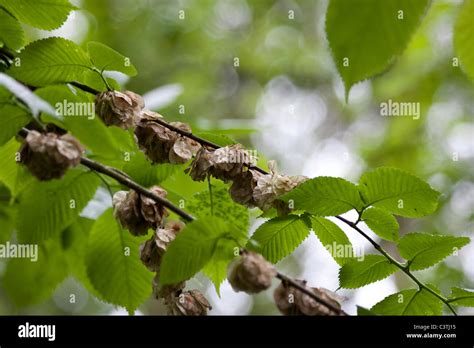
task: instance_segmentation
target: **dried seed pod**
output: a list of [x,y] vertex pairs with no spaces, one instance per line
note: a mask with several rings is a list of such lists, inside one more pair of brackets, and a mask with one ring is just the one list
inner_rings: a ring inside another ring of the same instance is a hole
[[77,166],[80,162],[84,149],[77,139],[68,134],[60,135],[53,133],[49,133],[43,134],[36,131],[29,131],[29,132],[20,150],[21,163],[23,163],[35,177],[42,181],[62,178],[69,168]]
[[[151,227],[155,228],[161,224],[164,216],[165,217],[169,214],[164,207],[158,204],[152,199],[143,195],[140,195],[141,201],[140,203],[141,213],[144,219],[149,223]],[[158,196],[164,199],[167,195],[167,191],[162,188],[158,186],[152,186],[149,190],[154,193]]]
[[[337,315],[334,311],[313,299],[312,297],[284,282],[283,282],[275,289],[274,296],[275,303],[283,315],[305,315],[309,316],[332,315]],[[328,290],[323,288],[311,288],[306,285],[306,281],[296,280],[296,282],[305,287],[323,300],[331,304],[337,308],[341,308],[339,301],[343,300],[343,298]]]
[[197,290],[183,291],[179,296],[173,297],[171,301],[168,305],[168,314],[176,316],[202,316],[207,315],[208,310],[212,310],[212,307],[202,293]]
[[242,175],[244,169],[252,164],[256,160],[239,144],[235,144],[210,151],[202,147],[198,152],[191,166],[186,170],[195,181],[202,181],[209,175],[210,175],[225,182],[235,179]]
[[[282,314],[287,316],[294,315],[300,315],[304,314],[299,310],[299,308],[296,304],[296,295],[298,290],[293,287],[289,286],[283,282],[274,290],[274,297],[275,303],[278,308]],[[307,284],[303,281],[295,280],[302,285]]]
[[166,251],[167,247],[180,231],[184,227],[184,223],[177,221],[168,221],[164,228],[158,228],[151,238],[145,242],[140,246],[140,258],[142,262],[150,271],[154,272],[158,272],[161,264],[162,257]]
[[276,165],[274,161],[270,161],[269,166],[271,174],[264,175],[258,178],[256,186],[254,190],[253,197],[258,207],[265,211],[271,208],[278,197],[293,190],[296,186],[308,179],[306,176],[286,176],[278,174],[276,170]]
[[139,254],[140,252],[140,259],[145,266],[152,272],[159,272],[159,267],[161,263],[161,254],[158,252],[154,237],[151,238],[140,245]]
[[[163,163],[182,164],[187,162],[201,147],[199,143],[189,138],[182,136],[175,132],[157,123],[156,120],[162,116],[150,111],[144,111],[142,114],[135,130],[135,135],[136,141],[140,148],[153,163]],[[188,133],[192,133],[189,125],[181,122],[172,122],[169,124]]]
[[210,151],[203,147],[198,151],[194,160],[191,164],[186,170],[186,173],[188,173],[194,181],[204,181],[209,174],[210,170],[214,164],[214,155],[213,157],[214,152]]
[[245,150],[241,144],[232,145],[220,148],[214,151],[213,158],[213,166],[210,173],[216,178],[224,181],[225,182],[232,180],[241,175],[245,168],[251,165],[255,159]]
[[169,153],[178,137],[176,133],[161,125],[155,122],[155,120],[162,117],[160,114],[149,111],[144,111],[141,115],[140,121],[138,122],[134,133],[136,141],[141,151],[154,163],[169,163]]
[[249,170],[243,172],[239,175],[235,177],[233,182],[229,190],[230,195],[235,202],[246,206],[252,208],[257,205],[253,197],[253,193],[259,178],[262,174],[253,170]]
[[186,282],[182,282],[175,284],[165,285],[161,285],[159,279],[158,273],[153,279],[152,285],[154,297],[157,299],[164,299],[165,304],[169,305],[173,302],[175,298],[179,296],[186,286]]
[[[134,235],[146,235],[150,227],[156,229],[161,223],[164,217],[168,216],[167,210],[150,198],[139,194],[132,190],[128,191],[119,191],[113,196],[114,213],[123,228],[127,229]],[[167,192],[158,186],[155,186],[149,189],[159,196],[163,198],[166,196]]]
[[141,96],[130,91],[119,92],[117,91],[106,91],[97,95],[95,101],[95,106],[97,114],[107,126],[117,126],[124,129],[127,129],[133,126],[139,120],[141,111],[144,106],[144,102]]
[[201,147],[199,143],[189,138],[185,137],[179,137],[175,142],[169,153],[169,162],[173,164],[184,164],[189,160],[198,152]]
[[260,292],[269,288],[271,285],[273,277],[276,275],[276,271],[272,264],[265,260],[265,259],[262,255],[252,252],[244,252],[240,258],[236,260],[230,265],[228,279],[233,289],[237,292],[242,291],[251,294]]
[[[318,302],[308,295],[298,290],[295,300],[296,300],[296,304],[301,312],[305,315],[310,316],[321,316],[338,315],[336,313],[326,306]],[[341,307],[339,302],[342,298],[333,292],[323,288],[310,288],[312,292],[316,294],[318,297],[327,302],[335,307],[340,309]]]

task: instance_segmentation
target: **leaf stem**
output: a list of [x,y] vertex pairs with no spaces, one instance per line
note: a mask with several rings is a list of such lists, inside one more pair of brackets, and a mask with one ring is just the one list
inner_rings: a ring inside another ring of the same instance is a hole
[[207,177],[208,185],[210,200],[211,216],[214,216],[214,209],[213,198],[213,194],[211,180],[210,176],[208,175]]

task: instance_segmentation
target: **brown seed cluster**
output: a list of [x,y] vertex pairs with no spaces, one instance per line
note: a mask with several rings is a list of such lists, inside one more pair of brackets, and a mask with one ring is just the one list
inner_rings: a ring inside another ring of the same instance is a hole
[[134,92],[128,91],[121,92],[117,91],[105,91],[97,95],[95,101],[95,106],[96,112],[100,119],[108,126],[117,126],[123,129],[128,129],[132,127],[139,121],[142,110],[144,107],[144,101],[142,97]]
[[229,266],[228,279],[233,289],[237,292],[242,291],[251,294],[260,292],[267,289],[271,286],[273,277],[276,275],[276,271],[272,264],[265,260],[265,259],[262,255],[252,252],[244,252],[240,258],[236,260]]
[[[275,290],[274,295],[274,299],[277,306],[281,313],[285,315],[295,315],[318,316],[332,316],[339,315],[329,308],[318,302],[308,295],[284,282],[282,282]],[[344,299],[336,294],[324,288],[312,288],[307,286],[306,281],[296,280],[299,284],[305,287],[319,297],[337,308],[341,308],[340,302]]]
[[[202,181],[211,176],[226,182],[231,182],[230,194],[235,202],[250,207],[258,207],[264,211],[274,207],[280,212],[288,212],[288,208],[278,197],[290,191],[308,178],[301,176],[285,176],[277,173],[274,162],[269,162],[270,174],[263,174],[251,168],[256,160],[240,143],[216,149],[206,148],[190,138],[173,131],[157,122],[162,116],[144,109],[144,102],[142,97],[132,92],[107,91],[97,95],[95,102],[97,114],[107,126],[117,126],[124,129],[135,127],[134,135],[138,146],[153,163],[163,163],[182,164],[195,157],[187,171],[194,181]],[[163,299],[169,314],[190,316],[205,315],[212,307],[202,293],[197,290],[185,291],[185,282],[168,285],[160,285],[159,274],[162,259],[169,245],[184,226],[182,222],[173,221],[163,222],[168,215],[167,210],[152,199],[131,190],[118,192],[113,196],[114,213],[117,220],[135,236],[147,234],[151,227],[154,231],[152,237],[140,246],[140,259],[149,270],[157,273],[152,283],[154,295],[157,299]],[[60,135],[53,133],[42,134],[35,131],[30,131],[21,149],[21,160],[35,176],[42,180],[62,177],[68,168],[78,165],[84,149],[77,140],[68,134]],[[253,252],[244,251],[239,259],[233,262],[229,268],[228,278],[233,289],[251,294],[260,292],[270,287],[273,279],[277,273],[274,267],[260,255]],[[332,311],[301,291],[282,283],[275,291],[274,296],[276,304],[282,313],[288,315],[335,315]],[[316,295],[339,308],[338,296],[323,288],[308,288]],[[191,133],[190,125],[180,122],[169,123],[184,133]],[[166,190],[154,185],[150,190],[164,199],[167,194]],[[305,287],[305,281],[299,281]]]
[[274,207],[280,210],[286,208],[281,206],[281,202],[277,201],[278,197],[293,190],[296,186],[308,179],[306,176],[286,176],[277,173],[275,162],[269,161],[270,174],[263,174],[253,169],[249,168],[254,160],[240,144],[237,144],[213,150],[209,150],[203,147],[199,151],[187,171],[194,181],[201,181],[210,176],[223,180],[224,182],[233,181],[229,191],[232,198],[235,202],[245,205],[251,208],[258,207],[264,211],[266,211]]
[[[181,164],[185,163],[192,158],[201,147],[201,145],[192,139],[182,136],[157,123],[156,120],[162,116],[150,111],[144,111],[141,115],[140,119],[137,123],[135,131],[135,139],[140,148],[153,163],[164,163]],[[171,125],[185,132],[191,132],[191,128],[187,124],[180,122],[170,122]]]
[[35,177],[42,181],[62,178],[69,168],[77,166],[80,162],[81,157],[84,149],[77,139],[69,134],[60,135],[53,133],[40,133],[36,131],[29,131],[27,136],[20,150],[20,157],[21,161]]
[[[162,223],[164,217],[168,216],[167,210],[152,199],[136,192],[136,191],[131,190],[129,191],[119,191],[115,193],[113,198],[114,212],[116,219],[119,221],[123,228],[127,229],[135,236],[147,234],[149,228],[157,229]],[[160,197],[165,198],[167,194],[165,190],[158,186],[154,186],[149,189]]]
[[159,272],[161,261],[164,254],[168,246],[175,238],[184,226],[184,223],[177,221],[171,221],[173,220],[167,222],[164,228],[158,227],[152,237],[140,246],[140,258],[144,265],[152,272]]
[[168,309],[168,314],[175,316],[203,316],[207,315],[208,310],[212,310],[212,307],[208,301],[200,291],[196,290],[192,290],[188,291],[182,291],[179,295],[175,295],[169,298]]
[[160,284],[159,276],[160,266],[164,255],[170,243],[174,240],[176,236],[185,226],[183,222],[170,220],[162,227],[157,228],[152,237],[140,246],[140,258],[143,264],[151,271],[156,273],[152,283],[154,297],[157,299],[163,299],[164,303],[167,307],[169,315],[187,315],[191,316],[196,315],[206,315],[208,310],[212,309],[210,304],[198,290],[184,291],[186,284],[184,281],[176,284],[164,285]]

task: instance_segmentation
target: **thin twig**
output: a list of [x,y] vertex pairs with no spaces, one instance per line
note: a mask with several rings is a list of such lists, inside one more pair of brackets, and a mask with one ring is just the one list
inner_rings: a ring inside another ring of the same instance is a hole
[[401,270],[416,283],[419,288],[419,290],[424,289],[432,294],[443,302],[456,317],[457,314],[455,310],[449,302],[449,300],[429,287],[418,279],[409,269],[408,265],[404,265],[396,260],[389,254],[376,242],[369,236],[358,227],[357,224],[350,221],[340,216],[334,216],[355,230],[360,234],[373,245],[375,249],[379,251],[389,262],[393,264]]
[[100,163],[85,157],[81,157],[81,164],[115,179],[115,180],[141,194],[152,199],[159,204],[167,208],[171,211],[175,213],[185,220],[189,222],[194,220],[194,217],[173,204],[169,201],[161,197],[149,190],[140,185],[128,177],[121,174],[112,168],[104,165]]

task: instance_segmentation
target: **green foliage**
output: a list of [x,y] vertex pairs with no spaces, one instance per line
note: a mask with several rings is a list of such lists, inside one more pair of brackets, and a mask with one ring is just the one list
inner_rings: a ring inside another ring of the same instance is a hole
[[7,204],[1,201],[0,206],[0,244],[3,244],[10,240],[13,232],[14,226],[13,222],[14,220],[14,207]]
[[[382,72],[394,62],[395,58],[403,52],[414,32],[417,28],[430,3],[430,0],[389,0],[385,1],[373,0],[330,0],[326,16],[326,32],[330,47],[338,70],[344,82],[347,96],[351,87],[358,82],[374,76]],[[402,14],[403,18],[399,18]]]
[[382,255],[365,255],[363,260],[353,259],[344,264],[339,271],[339,278],[340,286],[344,288],[351,289],[358,288],[383,279],[396,272],[399,269]]
[[19,22],[12,16],[0,7],[0,42],[3,42],[6,46],[16,50],[20,49],[24,43],[24,35],[23,30]]
[[113,215],[112,209],[108,209],[95,223],[91,229],[85,258],[88,276],[93,286],[101,296],[108,302],[125,307],[130,314],[151,295],[151,284],[153,274],[146,269],[140,261],[139,252],[139,246],[147,237],[134,237],[127,231],[121,228]]
[[0,5],[6,9],[22,22],[40,29],[49,30],[55,29],[61,26],[66,20],[70,11],[71,11],[77,8],[70,4],[68,0],[17,0],[13,1],[9,0],[0,0]]
[[21,144],[15,139],[13,138],[0,148],[0,180],[10,191],[11,196],[14,198],[26,187],[33,181],[33,177],[31,175],[23,165],[19,165],[17,161],[17,154]]
[[21,63],[18,67],[15,63],[9,70],[10,75],[24,83],[34,86],[44,86],[50,84],[70,82],[75,80],[80,81],[83,77],[85,72],[91,69],[91,62],[87,54],[77,45],[71,41],[57,37],[53,37],[32,42],[22,50],[18,57]]
[[36,182],[28,187],[21,196],[18,211],[16,223],[19,241],[23,243],[29,243],[38,242],[54,236],[58,236],[61,231],[72,223],[93,196],[100,182],[98,177],[90,172],[86,172],[76,169],[68,172],[63,179],[44,182]]
[[372,311],[366,308],[359,306],[357,306],[357,316],[371,316],[375,315]]
[[130,76],[134,76],[138,73],[136,69],[131,63],[129,59],[111,48],[101,43],[97,42],[89,42],[87,45],[88,52],[91,59],[95,67],[101,71],[116,71],[121,72]]
[[292,253],[307,237],[309,233],[311,225],[307,216],[288,215],[288,216],[274,218],[266,222],[259,227],[252,236],[251,241],[248,245],[248,248],[254,249],[262,254],[269,262],[276,263]]
[[68,273],[67,265],[58,239],[53,239],[37,245],[37,261],[33,262],[28,258],[16,258],[10,259],[7,265],[3,279],[3,283],[6,293],[16,306],[22,307],[38,303],[50,297],[56,288],[66,277]]
[[363,205],[359,192],[354,184],[341,178],[329,177],[316,177],[302,183],[290,192],[279,198],[287,202],[293,201],[295,210],[304,210],[312,214],[320,216],[329,216],[341,214],[353,209],[359,210]]
[[422,233],[410,233],[401,238],[398,243],[398,249],[401,256],[408,260],[410,270],[421,270],[432,266],[439,262],[446,257],[456,252],[471,241],[466,237],[459,237],[440,235],[434,235]]
[[450,290],[452,291],[449,300],[449,302],[455,305],[459,306],[470,307],[474,307],[474,291],[472,290],[468,290],[455,287],[454,287]]
[[146,187],[149,187],[160,183],[178,171],[183,170],[183,166],[172,164],[153,164],[149,161],[147,159],[143,153],[139,151],[135,151],[131,156],[130,160],[126,162],[122,170],[129,175],[136,182]]
[[228,192],[227,186],[221,184],[215,185],[213,182],[212,195],[212,206],[211,203],[209,190],[202,191],[195,194],[193,196],[185,205],[186,209],[194,214],[198,218],[204,218],[207,216],[215,216],[220,218],[244,233],[246,233],[249,227],[249,213],[247,208],[234,202],[231,198]]
[[462,69],[471,80],[474,81],[474,44],[473,40],[474,36],[474,27],[473,23],[474,13],[474,0],[465,0],[454,27],[454,45],[457,56],[461,64]]
[[98,298],[104,300],[101,295],[93,286],[87,273],[86,262],[86,256],[88,248],[88,241],[91,229],[96,220],[80,217],[79,217],[69,226],[61,232],[60,239],[70,275],[74,277],[78,281],[92,294]]
[[433,213],[437,208],[439,193],[431,188],[428,184],[416,177],[399,169],[382,167],[366,173],[361,176],[359,188],[363,198],[367,206],[372,205],[394,214],[412,218],[421,217]]
[[[187,224],[185,228],[179,233],[174,241],[169,246],[163,258],[160,270],[160,283],[167,284],[177,283],[193,276],[205,266],[215,254],[219,240],[228,240],[232,242],[233,247],[238,248],[246,242],[246,231],[241,231],[225,221],[217,217],[208,216]],[[215,278],[220,278],[216,275]]]
[[227,270],[229,265],[233,259],[237,257],[239,253],[234,241],[227,239],[220,239],[218,240],[211,258],[205,266],[203,267],[202,272],[212,281],[215,286],[217,294],[220,295],[220,286],[227,276]]
[[[249,213],[247,208],[234,202],[230,197],[226,185],[213,183],[212,192],[212,206],[211,203],[209,190],[202,191],[197,193],[185,204],[186,210],[192,212],[195,217],[205,219],[209,216],[214,216],[241,231],[242,235],[246,235],[249,224]],[[211,258],[203,268],[203,272],[214,284],[219,295],[220,286],[227,276],[227,268],[229,264],[238,254],[235,253],[235,241],[226,239],[219,239],[216,245]]]
[[202,138],[212,142],[222,147],[228,146],[236,143],[236,141],[232,139],[232,138],[225,134],[212,133],[208,132],[201,132],[197,131],[199,132],[193,132],[195,135]]
[[17,134],[20,129],[24,126],[31,120],[31,116],[23,109],[13,105],[5,104],[0,106],[0,146],[4,145],[8,141]]
[[[331,255],[338,264],[342,266],[354,256],[352,245],[345,233],[333,222],[325,218],[312,216],[311,219],[312,227],[313,231],[318,238],[321,242],[323,246],[327,248]],[[340,256],[338,253],[338,248],[342,248],[344,250],[343,255]],[[348,250],[349,247],[350,255],[345,254]]]
[[363,212],[361,217],[362,221],[366,223],[368,227],[380,237],[386,240],[391,241],[396,241],[399,237],[399,225],[396,219],[389,213],[379,208],[371,207]]
[[[411,289],[407,289],[391,295],[382,300],[371,308],[372,312],[378,315],[414,315],[418,316],[423,315],[442,315],[442,308],[443,304],[441,300],[430,293],[425,289],[419,290]],[[437,292],[437,290],[431,286],[429,287]]]

